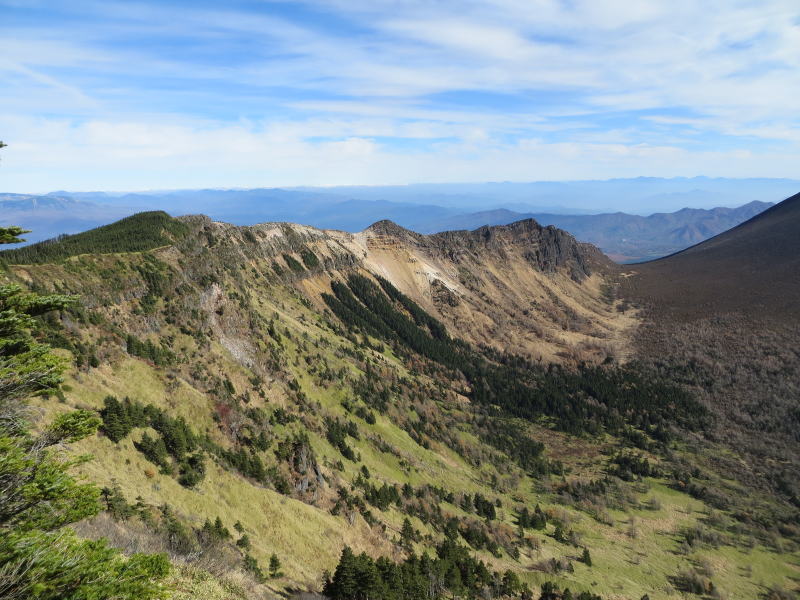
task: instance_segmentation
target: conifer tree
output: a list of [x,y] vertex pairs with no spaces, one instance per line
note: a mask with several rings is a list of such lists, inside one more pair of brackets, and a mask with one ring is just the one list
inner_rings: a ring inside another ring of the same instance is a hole
[[556,541],[560,542],[564,542],[566,538],[565,537],[564,531],[561,525],[560,524],[555,527],[553,536]]
[[134,509],[126,501],[117,482],[113,481],[111,487],[104,487],[101,491],[101,496],[107,510],[116,520],[126,520],[133,515]]
[[584,548],[583,551],[581,561],[588,566],[592,566],[592,561],[590,553],[588,549],[589,548]]
[[[67,307],[75,301],[67,296],[26,293],[17,284],[0,285],[0,482],[0,598],[34,598],[38,600],[60,600],[66,598],[113,598],[123,600],[164,598],[166,592],[158,582],[168,573],[170,566],[165,556],[136,554],[126,558],[102,540],[81,540],[66,526],[96,514],[100,509],[100,491],[94,485],[75,482],[69,471],[85,459],[68,458],[60,448],[63,442],[75,442],[95,433],[101,422],[94,413],[82,410],[62,414],[37,435],[30,431],[25,400],[32,394],[56,391],[66,364],[32,335],[38,328],[36,316]],[[0,228],[0,244],[17,243],[24,231],[17,227]]]
[[358,584],[356,578],[356,573],[355,556],[350,547],[345,546],[340,557],[340,560],[335,570],[333,577],[327,584],[324,591],[325,595],[336,600],[340,600],[354,598],[358,590]]
[[258,582],[263,582],[266,578],[256,559],[251,555],[247,553],[244,558],[244,565],[245,569],[251,573]]
[[281,568],[281,563],[277,555],[274,552],[270,557],[269,565],[269,569],[270,577],[273,578],[282,577]]
[[403,544],[406,548],[410,549],[413,542],[415,541],[416,535],[415,531],[409,519],[406,517],[403,522],[401,530],[401,540]]

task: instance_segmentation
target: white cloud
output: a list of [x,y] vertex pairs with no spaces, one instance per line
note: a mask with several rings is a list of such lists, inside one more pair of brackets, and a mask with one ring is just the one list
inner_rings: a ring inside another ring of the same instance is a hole
[[[308,3],[353,25],[351,32],[284,16],[267,1],[259,14],[228,9],[179,10],[152,3],[80,3],[93,20],[57,31],[45,28],[0,29],[0,74],[5,80],[0,102],[0,138],[10,143],[0,170],[0,188],[116,187],[135,188],[464,180],[606,177],[641,174],[796,175],[796,159],[800,153],[800,25],[797,1],[661,0],[634,3],[618,0],[467,0],[447,2],[420,0],[328,0]],[[724,151],[708,151],[711,141],[723,139]],[[116,41],[140,39],[133,47]]]
[[[529,138],[507,144],[479,135],[469,139],[438,143],[425,151],[400,151],[370,138],[354,135],[342,140],[309,141],[309,131],[248,123],[234,124],[185,123],[178,125],[128,122],[124,123],[97,121],[79,124],[61,121],[40,120],[17,124],[27,135],[26,141],[12,143],[0,167],[0,187],[9,191],[45,192],[54,189],[104,189],[127,190],[193,187],[236,187],[504,180],[520,181],[620,177],[640,175],[782,176],[800,162],[800,152],[755,154],[743,147],[723,152],[693,151],[673,145],[654,145],[625,142],[625,137],[571,142],[548,142],[540,138]],[[0,119],[0,127],[13,131],[8,122]]]

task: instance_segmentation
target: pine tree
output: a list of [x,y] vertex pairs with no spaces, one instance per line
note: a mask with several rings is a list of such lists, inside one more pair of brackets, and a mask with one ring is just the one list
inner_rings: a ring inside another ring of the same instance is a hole
[[245,569],[250,572],[259,583],[263,582],[266,578],[256,559],[248,553],[244,557],[244,561],[243,561]]
[[130,432],[132,428],[132,424],[124,405],[112,396],[107,396],[104,400],[104,407],[100,412],[102,420],[102,430],[110,440],[116,443],[125,438]]
[[[5,597],[56,600],[67,598],[115,598],[123,600],[164,598],[165,592],[157,582],[168,574],[170,564],[163,555],[134,554],[125,558],[103,540],[80,540],[67,525],[95,515],[100,509],[100,490],[91,484],[79,483],[68,473],[80,460],[66,457],[61,449],[63,442],[75,442],[94,434],[101,423],[94,412],[79,410],[59,415],[50,426],[37,433],[32,432],[26,418],[26,399],[33,394],[57,391],[66,363],[33,337],[40,325],[34,317],[67,307],[74,301],[66,296],[25,293],[19,285],[0,285],[0,458],[0,570],[3,574],[0,593]],[[0,244],[17,243],[23,230],[18,227],[0,228]],[[115,494],[109,489],[108,500]]]
[[522,584],[517,574],[511,570],[507,570],[504,574],[502,580],[501,593],[506,596],[516,596],[522,589]]
[[[30,232],[30,230],[25,230],[18,226],[12,226],[8,227],[0,227],[0,244],[13,244],[25,242],[26,240],[18,236],[20,236]],[[0,148],[4,147],[3,141],[0,141]]]
[[231,535],[229,531],[223,524],[219,516],[217,517],[213,523],[207,518],[201,530],[202,538],[209,544],[216,545],[231,538]]
[[277,555],[274,552],[270,557],[269,566],[270,578],[277,578],[282,576],[281,570],[281,563]]
[[358,591],[358,586],[356,570],[356,561],[355,556],[349,546],[345,546],[343,550],[338,564],[333,576],[323,593],[334,600],[345,600],[354,599]]
[[547,519],[545,514],[542,510],[538,504],[537,504],[534,510],[534,514],[531,518],[531,525],[534,529],[541,530],[546,528],[547,523]]
[[229,531],[223,524],[219,515],[215,520],[213,527],[216,536],[221,540],[226,540],[231,538],[231,535]]
[[527,507],[523,507],[519,512],[517,519],[517,523],[520,528],[523,529],[531,527],[531,516],[529,511]]
[[411,548],[411,544],[415,541],[416,533],[409,519],[406,517],[403,522],[401,530],[401,540],[403,544],[406,548]]
[[560,600],[560,591],[558,587],[552,582],[548,581],[543,583],[541,587],[541,591],[540,600]]
[[584,548],[583,551],[581,561],[588,566],[592,567],[592,561],[590,553],[588,549],[589,548]]
[[562,527],[559,523],[555,528],[553,536],[556,541],[564,543],[565,539],[565,535]]
[[101,496],[105,504],[107,510],[116,520],[126,520],[133,515],[134,511],[133,507],[128,504],[125,499],[117,482],[113,481],[111,487],[104,487],[101,491]]

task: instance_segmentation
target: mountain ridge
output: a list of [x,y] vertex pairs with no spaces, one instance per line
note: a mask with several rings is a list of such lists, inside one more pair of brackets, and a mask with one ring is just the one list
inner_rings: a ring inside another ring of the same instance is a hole
[[[322,310],[321,291],[325,270],[360,268],[380,274],[438,318],[453,332],[459,331],[459,323],[468,321],[474,324],[470,332],[460,332],[471,342],[488,344],[504,350],[513,347],[526,355],[553,360],[602,360],[612,355],[621,357],[627,354],[628,332],[636,320],[631,315],[614,311],[602,298],[603,272],[614,268],[601,252],[590,245],[579,243],[568,233],[527,220],[510,225],[485,227],[475,230],[426,235],[416,233],[387,220],[377,222],[360,233],[351,233],[280,222],[240,227],[197,215],[176,218],[174,222],[188,225],[192,233],[181,232],[179,236],[200,237],[226,255],[230,263],[243,264],[251,255],[274,261],[282,277],[299,283]],[[21,262],[33,255],[51,256],[54,249],[52,241],[0,253],[0,259]],[[81,250],[89,246],[79,240],[111,230],[107,226],[64,239]],[[166,243],[160,236],[151,247]],[[139,219],[150,218],[151,213],[140,213]],[[309,265],[304,261],[303,252],[308,252]]]
[[[5,216],[34,230],[32,242],[63,233],[71,233],[109,222],[133,212],[165,208],[172,214],[203,212],[216,219],[241,225],[251,225],[257,222],[289,221],[309,224],[325,229],[337,229],[355,232],[362,230],[381,218],[389,218],[407,228],[423,233],[460,229],[474,229],[485,224],[504,224],[532,216],[544,224],[552,224],[576,234],[579,239],[598,245],[617,260],[629,262],[668,254],[720,232],[750,217],[761,205],[750,204],[734,209],[715,209],[681,210],[676,213],[657,213],[646,218],[635,214],[561,215],[542,209],[532,212],[509,200],[483,197],[483,205],[506,207],[472,214],[469,203],[462,206],[456,204],[436,205],[433,198],[403,196],[393,200],[369,196],[357,198],[326,190],[290,190],[276,189],[179,191],[144,194],[105,195],[101,193],[75,194],[77,204],[48,212],[29,210],[12,210],[0,201],[0,210]],[[41,198],[48,203],[55,193]],[[687,197],[686,204],[694,201]]]
[[[705,241],[660,259],[638,265],[634,269],[635,276],[628,278],[633,294],[655,300],[667,309],[681,313],[696,314],[700,311],[743,312],[758,318],[781,318],[786,315],[798,315],[795,299],[800,292],[800,240],[800,194],[796,194],[769,208],[745,222]],[[747,264],[747,269],[737,268]]]

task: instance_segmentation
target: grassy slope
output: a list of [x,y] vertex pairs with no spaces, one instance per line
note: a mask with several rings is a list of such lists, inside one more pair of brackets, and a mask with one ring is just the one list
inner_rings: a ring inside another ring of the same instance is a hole
[[[453,491],[478,492],[503,501],[502,522],[513,531],[513,508],[523,501],[528,507],[540,502],[545,509],[565,511],[591,551],[594,565],[591,569],[575,561],[575,573],[549,576],[530,569],[532,565],[550,557],[578,557],[580,550],[557,542],[542,532],[528,534],[539,539],[542,549],[523,553],[519,562],[504,553],[499,559],[482,552],[481,557],[498,569],[514,568],[531,584],[554,579],[574,591],[587,588],[608,598],[638,598],[647,592],[652,599],[684,597],[670,586],[667,578],[701,557],[713,563],[716,573],[713,578],[729,598],[752,598],[772,583],[787,584],[798,573],[797,556],[775,554],[760,546],[746,552],[732,547],[705,548],[686,556],[676,553],[680,528],[704,520],[710,508],[653,480],[641,499],[656,497],[661,501],[661,510],[610,511],[614,525],[601,525],[586,514],[559,506],[556,497],[547,490],[550,481],[534,481],[511,466],[505,474],[492,465],[472,466],[453,451],[436,442],[426,451],[388,417],[380,416],[372,427],[352,415],[362,433],[361,441],[350,441],[363,460],[357,465],[346,460],[343,474],[326,467],[342,458],[319,431],[310,430],[312,445],[325,474],[351,482],[362,463],[370,469],[373,481],[441,485]],[[391,543],[405,516],[393,509],[383,513],[372,507],[372,513],[388,526],[385,534],[377,527],[370,528],[360,515],[351,526],[343,517],[330,515],[325,499],[316,507],[256,485],[209,462],[208,477],[194,491],[181,487],[173,478],[158,474],[132,446],[140,431],[117,445],[100,436],[76,445],[76,451],[93,453],[97,458],[83,468],[86,476],[102,485],[116,480],[130,501],[139,494],[155,506],[167,500],[177,512],[196,525],[220,515],[228,527],[240,519],[254,544],[253,555],[265,566],[272,551],[281,556],[286,577],[269,584],[276,588],[293,585],[318,587],[323,570],[333,568],[344,543],[372,554],[401,555]],[[65,406],[49,400],[41,403],[51,413],[68,405],[99,408],[105,395],[128,396],[185,417],[196,431],[207,431],[224,445],[225,438],[212,418],[213,402],[184,371],[159,368],[121,352],[109,353],[99,368],[70,374]],[[283,358],[312,403],[318,402],[323,413],[345,416],[341,401],[348,392],[335,385],[321,388],[308,373],[300,342],[306,334],[315,354],[320,353],[332,368],[358,369],[353,360],[335,351],[351,344],[322,325],[319,315],[302,304],[287,288],[266,285],[264,281],[244,271],[251,307],[267,319],[279,313],[278,328],[283,335]],[[280,381],[266,384],[266,401],[261,400],[247,380],[251,373],[221,345],[216,343],[191,359],[205,368],[227,374],[238,390],[252,390],[252,406],[292,406]],[[76,284],[105,285],[97,264],[108,266],[109,258],[85,258],[69,267],[46,265],[25,268],[27,276],[72,288]],[[578,452],[567,437],[533,427],[534,435],[541,437],[577,473],[597,473],[604,459],[588,441],[577,441]],[[176,574],[178,588],[189,589],[194,584],[216,586],[215,597],[227,597],[221,583],[202,583],[202,577],[185,570]],[[386,441],[403,456],[406,468],[396,456],[382,452],[365,438],[368,433]],[[162,337],[172,332],[188,356],[195,350],[193,340],[168,327],[160,332]],[[84,337],[98,340],[108,333],[106,325],[84,328]],[[380,360],[404,374],[406,369],[387,349]],[[130,311],[135,299],[119,303],[125,321],[133,322]],[[414,518],[413,524],[424,533],[439,535]],[[460,508],[444,504],[444,511],[463,516]],[[631,519],[635,519],[638,537],[628,536]],[[491,475],[496,475],[504,486],[491,486]],[[509,472],[517,477],[518,484],[511,488]],[[329,342],[314,349],[314,340]],[[462,438],[479,443],[465,431]],[[282,435],[285,428],[278,426],[273,433]]]

